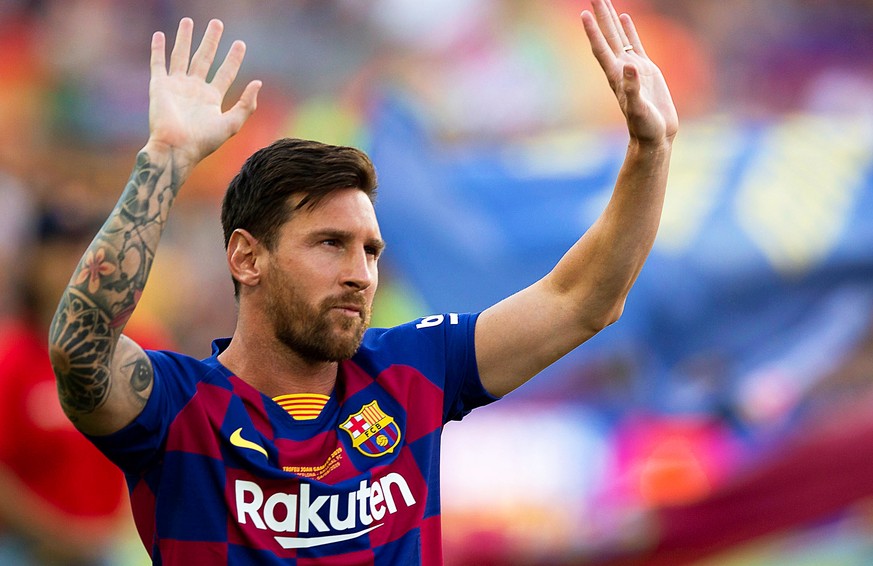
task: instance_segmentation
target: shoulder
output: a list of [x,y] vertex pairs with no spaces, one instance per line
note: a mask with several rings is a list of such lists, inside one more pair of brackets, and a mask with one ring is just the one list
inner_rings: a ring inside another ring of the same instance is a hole
[[231,387],[226,382],[227,373],[215,357],[199,358],[180,352],[168,350],[144,350],[154,370],[155,385],[164,391],[173,395],[192,396],[199,383],[206,381],[216,381],[224,383],[225,388]]
[[420,343],[444,342],[448,335],[472,333],[479,313],[473,314],[446,313],[422,317],[400,325],[388,328],[374,328],[368,329],[362,342],[362,349],[370,349],[375,350]]
[[186,373],[207,373],[222,366],[217,359],[218,354],[225,349],[230,342],[230,338],[220,338],[213,341],[210,356],[203,358],[196,357],[192,355],[169,349],[144,349],[152,363],[160,365],[162,369],[171,370]]
[[474,331],[477,314],[446,313],[424,317],[390,328],[372,328],[366,332],[360,348],[353,359],[356,363],[377,369],[399,364],[417,367],[445,367],[447,359],[466,357],[472,351]]

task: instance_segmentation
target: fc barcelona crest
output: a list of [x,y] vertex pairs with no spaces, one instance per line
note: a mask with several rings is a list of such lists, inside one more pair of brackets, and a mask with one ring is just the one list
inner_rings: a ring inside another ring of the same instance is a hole
[[351,436],[352,446],[368,457],[377,457],[392,452],[399,443],[401,435],[400,431],[393,417],[387,415],[378,407],[378,402],[374,401],[363,406],[360,411],[352,415],[339,426]]

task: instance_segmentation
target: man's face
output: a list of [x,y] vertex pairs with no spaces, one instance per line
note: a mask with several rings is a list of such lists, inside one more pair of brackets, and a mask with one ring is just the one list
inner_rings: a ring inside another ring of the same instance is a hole
[[281,228],[275,249],[269,256],[269,270],[264,280],[268,312],[277,340],[309,361],[338,361],[350,358],[357,350],[370,320],[371,306],[378,282],[377,261],[383,245],[373,206],[366,195],[358,189],[342,189],[328,195],[316,207],[297,210],[289,221]]

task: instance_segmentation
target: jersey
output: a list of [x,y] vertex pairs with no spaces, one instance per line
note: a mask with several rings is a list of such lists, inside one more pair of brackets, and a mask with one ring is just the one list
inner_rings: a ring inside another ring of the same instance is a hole
[[430,317],[389,329],[368,329],[354,358],[339,363],[337,385],[320,415],[313,420],[295,421],[282,407],[221,365],[217,358],[230,339],[215,340],[211,357],[201,360],[170,352],[147,352],[154,366],[154,388],[141,414],[127,427],[109,436],[90,439],[126,473],[137,529],[155,564],[246,564],[321,565],[360,564],[378,566],[442,563],[439,486],[440,434],[445,423],[495,399],[480,385],[472,336],[477,315],[448,314]]

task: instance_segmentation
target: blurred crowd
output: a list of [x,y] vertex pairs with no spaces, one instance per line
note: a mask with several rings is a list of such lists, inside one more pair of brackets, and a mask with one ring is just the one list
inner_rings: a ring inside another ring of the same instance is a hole
[[[200,166],[180,195],[131,330],[152,346],[171,346],[191,355],[207,355],[211,338],[232,332],[235,314],[231,281],[225,269],[218,213],[224,188],[248,154],[278,137],[295,136],[368,148],[372,111],[382,96],[402,96],[436,136],[445,142],[511,140],[564,131],[621,131],[622,119],[587,44],[578,15],[587,5],[580,0],[238,0],[220,3],[207,0],[0,0],[0,321],[0,436],[26,429],[31,436],[0,440],[0,501],[11,501],[3,493],[21,493],[18,505],[0,503],[0,564],[6,539],[9,556],[22,556],[35,547],[42,563],[99,563],[103,558],[88,541],[113,540],[105,531],[124,505],[120,478],[75,438],[67,424],[45,414],[56,401],[45,391],[52,378],[30,370],[43,353],[39,345],[60,293],[89,240],[117,199],[148,131],[148,40],[155,29],[171,33],[182,16],[192,16],[200,33],[212,16],[225,20],[224,50],[236,38],[245,40],[249,51],[236,87],[255,77],[265,82],[257,111],[241,133]],[[873,120],[873,0],[732,0],[616,0],[617,8],[632,13],[650,56],[662,67],[685,123],[715,114],[753,121],[805,112]],[[428,299],[402,287],[402,272],[386,258],[384,289],[377,298],[375,325],[392,324],[424,313]],[[75,501],[44,486],[73,478],[89,478],[117,491],[103,500]],[[57,543],[58,526],[93,517],[93,527]],[[865,351],[850,367],[866,376],[872,360]],[[95,472],[69,470],[87,460]],[[74,446],[34,451],[33,446]]]

